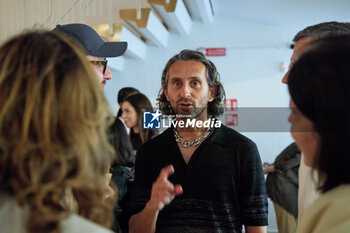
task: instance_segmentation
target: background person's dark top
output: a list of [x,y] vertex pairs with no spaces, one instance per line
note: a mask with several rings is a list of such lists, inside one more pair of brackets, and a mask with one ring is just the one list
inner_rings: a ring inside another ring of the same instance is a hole
[[141,139],[140,134],[131,133],[130,136],[130,140],[134,150],[136,151],[140,148],[142,144],[142,140]]
[[275,202],[291,214],[297,219],[298,213],[298,174],[300,162],[301,153],[299,149],[295,143],[292,143],[277,156],[273,164],[275,168],[275,172],[268,173],[267,180],[266,179],[267,192],[272,201]]
[[182,184],[183,194],[175,198],[172,203],[164,208],[159,214],[156,227],[156,232],[164,232],[168,233],[177,232],[242,232],[242,225],[255,226],[267,226],[267,198],[265,192],[265,185],[260,158],[255,143],[232,129],[223,126],[215,130],[214,133],[198,147],[192,156],[188,164],[185,163],[174,137],[172,129],[168,129],[160,135],[142,145],[136,156],[136,171],[133,191],[131,215],[141,211],[149,199],[152,186],[162,168],[170,164],[174,165],[175,173],[168,179],[174,184]]
[[135,178],[131,168],[124,166],[114,166],[110,168],[110,172],[112,175],[112,180],[116,185],[118,189],[118,202],[114,209],[114,222],[113,231],[120,233],[129,233],[128,226],[128,222],[129,218],[127,210],[129,209],[130,201],[130,196],[131,180]]

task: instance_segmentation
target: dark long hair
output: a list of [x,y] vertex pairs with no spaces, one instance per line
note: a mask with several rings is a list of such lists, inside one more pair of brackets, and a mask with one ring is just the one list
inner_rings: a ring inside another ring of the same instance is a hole
[[208,116],[218,117],[222,115],[224,110],[224,105],[226,100],[225,93],[223,86],[220,81],[220,76],[214,64],[208,59],[200,52],[193,50],[183,50],[178,54],[177,54],[170,59],[166,65],[163,71],[161,81],[162,88],[160,90],[158,96],[158,103],[159,107],[163,114],[168,115],[174,114],[171,107],[169,102],[166,98],[163,88],[167,89],[168,84],[168,80],[169,70],[172,64],[178,61],[186,61],[191,60],[201,62],[206,68],[206,72],[207,80],[209,87],[217,86],[217,90],[213,101],[208,103]]
[[321,141],[319,151],[314,162],[314,167],[318,169],[322,177],[320,188],[323,192],[330,190],[342,184],[349,184],[350,182],[350,108],[350,36],[336,36],[318,40],[311,44],[310,50],[303,55],[296,63],[289,75],[288,84],[290,94],[292,99],[300,111],[313,122],[315,129],[319,135]]
[[[135,88],[131,87],[125,87],[119,90],[117,100],[119,105],[121,104],[128,95],[135,93],[139,93],[139,90]],[[121,117],[122,113],[122,109],[120,107],[117,113],[117,117]]]
[[[150,101],[149,100],[144,94],[140,93],[133,93],[135,94],[131,94],[124,98],[124,102],[129,102],[134,108],[137,114],[137,118],[140,135],[142,143],[146,142],[154,136],[159,134],[159,133],[158,129],[144,129],[143,126],[143,112],[146,111],[153,111],[153,108]],[[132,137],[134,133],[133,129],[130,129],[130,137]]]
[[114,148],[116,153],[115,160],[113,161],[113,165],[121,165],[123,166],[134,167],[135,157],[132,146],[129,136],[128,136],[124,125],[119,118],[115,118],[115,119],[114,123],[110,126],[109,131],[109,138],[110,142]]

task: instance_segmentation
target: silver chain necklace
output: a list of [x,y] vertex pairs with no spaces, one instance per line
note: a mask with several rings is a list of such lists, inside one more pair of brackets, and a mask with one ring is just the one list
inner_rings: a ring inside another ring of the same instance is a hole
[[211,134],[212,130],[210,127],[209,127],[204,135],[201,136],[194,140],[195,141],[190,142],[182,138],[178,133],[174,127],[174,134],[176,142],[180,143],[181,146],[185,148],[192,146],[194,147],[198,145]]

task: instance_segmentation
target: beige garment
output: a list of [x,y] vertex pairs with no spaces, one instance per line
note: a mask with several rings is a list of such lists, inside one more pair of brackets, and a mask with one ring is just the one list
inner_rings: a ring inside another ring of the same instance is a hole
[[292,215],[287,211],[279,205],[277,203],[273,202],[275,211],[278,229],[278,232],[281,233],[295,233],[296,231],[296,222],[297,222],[294,216]]
[[[28,208],[19,206],[14,198],[7,195],[0,194],[0,233],[26,233],[26,225],[28,214]],[[67,218],[61,222],[61,233],[79,233],[83,232],[96,233],[113,233],[112,231],[97,224],[76,214],[71,213]]]
[[299,175],[298,179],[299,181],[298,196],[298,222],[300,222],[306,210],[319,196],[319,191],[318,193],[317,188],[318,176],[317,171],[308,166],[304,163],[304,157],[302,153],[301,156],[299,171]]
[[321,195],[308,209],[299,224],[297,228],[297,233],[349,233],[350,231],[350,185],[341,185]]

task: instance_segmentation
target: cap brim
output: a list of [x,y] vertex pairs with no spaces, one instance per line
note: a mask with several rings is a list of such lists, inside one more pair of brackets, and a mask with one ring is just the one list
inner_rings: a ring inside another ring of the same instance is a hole
[[104,42],[104,44],[102,46],[95,50],[91,52],[92,57],[93,56],[102,57],[116,57],[120,56],[124,54],[127,48],[127,42]]

